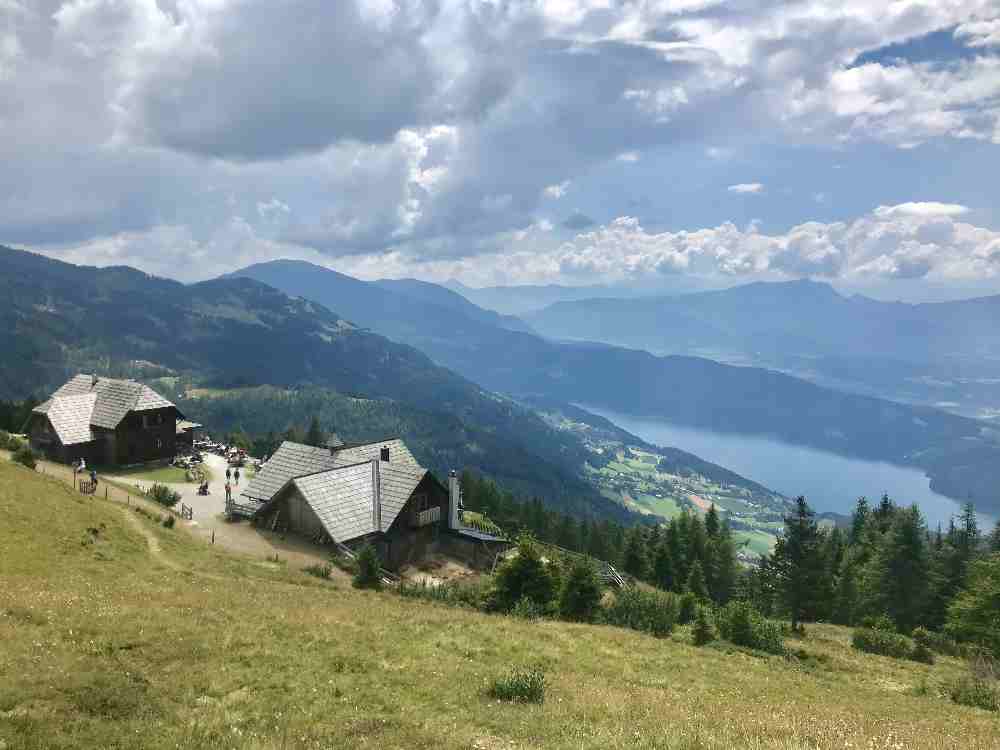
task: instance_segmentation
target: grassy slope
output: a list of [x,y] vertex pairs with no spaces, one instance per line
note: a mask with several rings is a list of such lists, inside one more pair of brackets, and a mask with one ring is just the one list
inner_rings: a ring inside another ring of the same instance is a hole
[[[994,747],[1000,724],[994,715],[953,705],[939,697],[918,697],[911,691],[926,678],[933,690],[961,668],[944,659],[933,668],[853,653],[845,629],[815,626],[801,647],[818,658],[792,661],[688,646],[685,632],[665,641],[622,630],[494,617],[338,587],[280,567],[221,553],[189,537],[183,529],[166,530],[114,503],[75,496],[66,486],[6,463],[0,465],[0,644],[0,739],[10,748],[116,747],[185,748],[453,747],[458,748],[564,747],[569,748],[981,748]],[[498,705],[483,698],[484,683],[513,664],[545,662],[552,683],[543,706]]]

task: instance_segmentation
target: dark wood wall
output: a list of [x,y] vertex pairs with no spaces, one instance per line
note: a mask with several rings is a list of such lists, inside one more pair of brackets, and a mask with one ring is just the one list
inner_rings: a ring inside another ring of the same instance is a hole
[[173,458],[176,450],[176,420],[177,412],[175,406],[140,412],[130,412],[117,427],[114,436],[114,463],[125,465]]

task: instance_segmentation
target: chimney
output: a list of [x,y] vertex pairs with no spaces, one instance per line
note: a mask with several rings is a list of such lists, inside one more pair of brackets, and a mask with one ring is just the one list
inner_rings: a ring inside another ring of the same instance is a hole
[[97,386],[96,385],[98,384],[99,378],[95,372],[93,375],[92,373],[92,388]]
[[373,524],[374,528],[378,531],[382,531],[381,522],[381,481],[379,467],[379,461],[372,459],[373,485],[373,506],[372,504]]
[[448,528],[455,530],[462,528],[460,510],[462,507],[460,481],[456,471],[452,470],[449,475],[449,503]]

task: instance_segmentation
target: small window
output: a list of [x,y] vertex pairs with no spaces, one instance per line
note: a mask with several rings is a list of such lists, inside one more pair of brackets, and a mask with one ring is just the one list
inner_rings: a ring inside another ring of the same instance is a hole
[[390,462],[390,450],[388,446],[386,446],[381,448],[381,452],[380,459],[383,462]]
[[163,443],[162,439],[158,438],[157,438],[155,442],[156,449],[158,450],[162,449],[163,445]]

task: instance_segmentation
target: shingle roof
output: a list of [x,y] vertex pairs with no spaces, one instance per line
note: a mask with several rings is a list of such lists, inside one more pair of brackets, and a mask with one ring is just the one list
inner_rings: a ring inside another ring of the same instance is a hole
[[381,531],[387,531],[395,520],[416,488],[427,474],[425,469],[380,462],[381,514]]
[[336,465],[334,456],[328,449],[309,446],[285,440],[268,460],[241,494],[246,497],[263,501],[268,501],[292,479],[330,469]]
[[[285,441],[273,455],[242,494],[247,497],[267,503],[288,487],[294,486],[314,512],[333,539],[343,542],[378,531],[387,531],[395,521],[413,492],[428,473],[416,460],[400,438],[344,447],[336,452]],[[380,461],[382,447],[389,447],[390,462]]]
[[89,442],[95,438],[90,425],[90,417],[97,399],[97,394],[87,393],[53,399],[47,402],[46,414],[61,443],[65,445],[71,445]]
[[[56,391],[50,399],[35,408],[33,412],[47,415],[64,445],[87,442],[93,439],[92,426],[114,430],[130,411],[144,411],[175,406],[147,386],[134,381],[104,378],[81,374],[71,379]],[[60,421],[58,426],[54,419]]]
[[337,467],[351,465],[379,458],[383,447],[389,447],[391,465],[420,469],[420,465],[401,439],[393,438],[361,444],[349,444],[334,449],[318,448],[285,440],[241,494],[246,497],[267,502],[291,479]]
[[330,470],[292,480],[295,486],[315,513],[333,540],[344,542],[377,531],[374,509],[374,487],[373,466],[370,462]]

